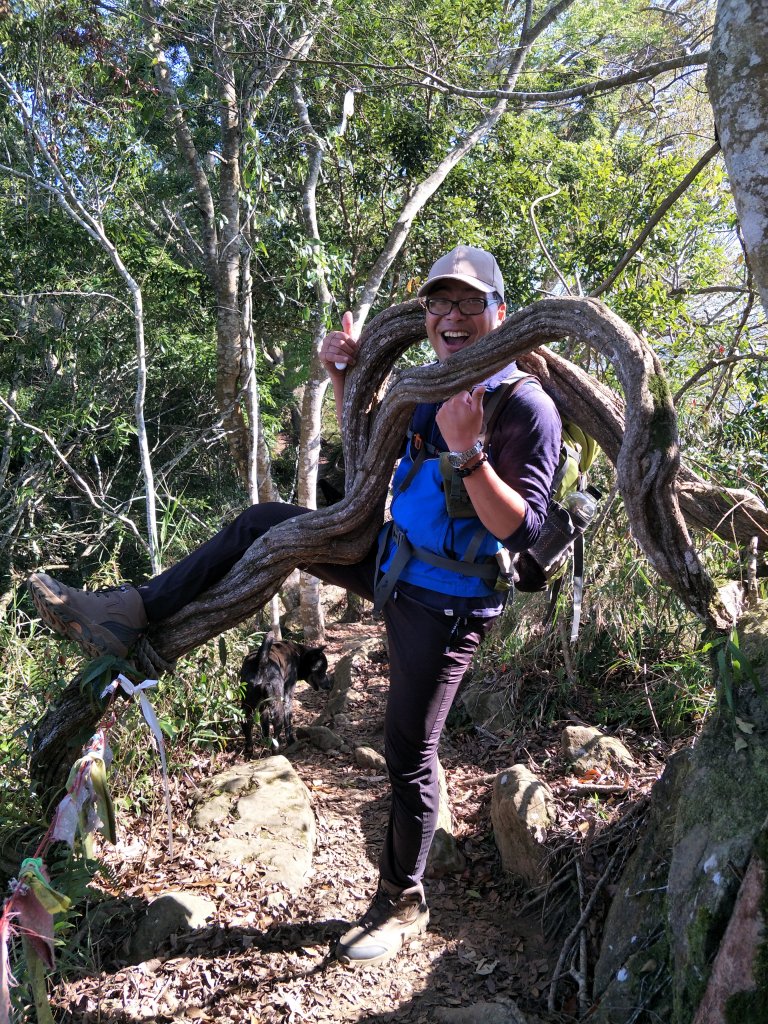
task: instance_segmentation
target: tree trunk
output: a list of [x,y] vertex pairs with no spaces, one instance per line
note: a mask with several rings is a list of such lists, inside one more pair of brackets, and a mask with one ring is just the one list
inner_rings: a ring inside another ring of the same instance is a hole
[[[231,51],[235,45],[227,34],[221,38],[215,50],[217,61],[222,152],[220,161],[219,200],[221,215],[220,242],[215,280],[217,303],[217,401],[234,463],[244,484],[248,485],[251,463],[249,431],[243,411],[243,396],[248,383],[243,370],[248,362],[247,341],[243,331],[244,311],[243,306],[250,307],[252,297],[241,289],[242,248],[245,243],[242,232],[244,218],[241,201],[240,151],[242,138],[242,126]],[[250,275],[246,280],[250,289]]]
[[723,152],[750,268],[754,276],[764,309],[768,311],[768,6],[764,0],[719,0],[717,10],[706,79],[720,142]]
[[[298,499],[301,506],[315,509],[321,438],[321,414],[323,399],[327,390],[328,380],[318,358],[319,344],[325,332],[323,323],[319,322],[313,345],[313,355],[311,361],[309,380],[304,389],[301,410],[301,421]],[[322,643],[325,638],[325,624],[320,598],[319,580],[306,573],[300,573],[300,598],[301,618],[305,641],[309,643]]]

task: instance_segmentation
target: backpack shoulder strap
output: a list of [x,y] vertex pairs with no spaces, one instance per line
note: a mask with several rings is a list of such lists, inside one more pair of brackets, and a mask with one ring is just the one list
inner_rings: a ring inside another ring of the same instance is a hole
[[484,405],[483,434],[485,446],[487,446],[498,419],[505,406],[507,401],[517,390],[520,385],[527,380],[539,380],[533,374],[522,374],[493,391],[488,398]]

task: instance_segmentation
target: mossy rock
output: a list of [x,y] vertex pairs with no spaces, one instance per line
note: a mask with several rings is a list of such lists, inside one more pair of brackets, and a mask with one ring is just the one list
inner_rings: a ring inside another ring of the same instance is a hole
[[[595,974],[595,992],[600,1001],[594,1019],[609,1024],[621,1024],[623,1008],[643,1006],[670,1024],[691,1024],[701,1001],[743,877],[753,851],[762,856],[768,812],[768,607],[764,604],[741,622],[741,651],[755,675],[746,674],[732,692],[733,712],[725,702],[706,724],[694,746],[672,759],[653,791],[651,810],[637,847],[621,876],[604,930],[602,948]],[[768,1018],[768,942],[758,950],[755,966],[757,990],[732,995],[727,1008],[727,1024],[763,1024]],[[763,906],[768,912],[768,893]]]
[[707,724],[694,748],[690,772],[679,803],[667,893],[668,924],[672,961],[675,1023],[689,1024],[705,990],[711,966],[731,914],[741,880],[768,815],[768,611],[763,606],[741,622],[742,652],[750,661],[758,682],[758,690],[749,682],[733,689],[733,713],[725,706]]
[[594,1024],[613,1024],[631,1017],[631,1009],[642,1006],[658,1014],[660,1020],[669,1020],[671,999],[667,931],[666,885],[679,801],[690,766],[691,750],[682,750],[671,758],[661,778],[653,788],[650,808],[644,823],[639,841],[622,874],[603,929],[600,954],[595,968],[594,987],[600,1002],[594,1014]]

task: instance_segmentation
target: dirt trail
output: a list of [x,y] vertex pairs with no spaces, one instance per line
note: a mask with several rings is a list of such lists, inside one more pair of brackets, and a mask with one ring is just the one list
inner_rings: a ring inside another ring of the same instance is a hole
[[[112,912],[101,925],[93,914],[87,941],[104,968],[94,976],[76,977],[76,971],[54,991],[54,1006],[77,1022],[201,1021],[289,1024],[302,1021],[434,1022],[436,1007],[466,1007],[513,998],[530,1022],[572,1020],[572,1016],[546,1013],[548,987],[560,948],[558,937],[574,918],[573,885],[568,882],[524,913],[533,894],[516,887],[501,870],[490,824],[490,795],[494,774],[515,761],[556,762],[557,732],[503,742],[472,728],[449,730],[442,747],[457,835],[468,865],[462,876],[427,880],[431,920],[429,933],[387,964],[363,970],[341,965],[328,955],[336,939],[366,907],[377,882],[376,862],[387,819],[387,780],[357,766],[351,752],[322,752],[303,744],[287,754],[311,793],[317,820],[317,842],[312,882],[297,896],[263,886],[252,872],[206,869],[183,825],[195,782],[241,760],[241,744],[200,764],[186,779],[177,779],[174,796],[175,843],[179,852],[173,863],[167,862],[160,801],[152,823],[137,819],[122,842],[144,850],[140,858],[104,853],[115,875],[112,893],[136,904],[173,888],[192,888],[215,899],[220,913],[217,923],[180,940],[167,956],[135,967],[121,967],[112,960],[126,928]],[[385,663],[373,661],[352,694],[347,712],[333,728],[351,747],[364,744],[382,750],[382,727],[387,685]],[[333,626],[329,631],[328,658],[333,666],[346,639],[378,633],[380,626],[367,624]],[[326,698],[300,683],[295,706],[295,725],[311,724]],[[577,819],[563,800],[563,839],[595,829],[583,807]],[[576,1011],[575,996],[567,993],[563,1010]]]

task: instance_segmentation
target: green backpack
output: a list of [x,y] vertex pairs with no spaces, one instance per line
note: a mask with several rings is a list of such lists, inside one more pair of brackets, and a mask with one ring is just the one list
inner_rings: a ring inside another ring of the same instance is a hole
[[[531,548],[513,555],[503,548],[496,557],[501,570],[497,587],[509,586],[523,592],[537,592],[553,587],[547,620],[552,616],[559,593],[566,564],[572,557],[574,590],[574,611],[571,640],[576,641],[580,622],[584,576],[584,534],[596,511],[600,493],[596,488],[586,485],[586,474],[596,457],[597,442],[572,421],[563,421],[560,455],[552,486],[552,495],[539,538]],[[485,435],[488,439],[501,409],[522,381],[530,379],[532,375],[521,375],[509,384],[491,395],[486,411],[487,428]]]

